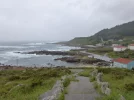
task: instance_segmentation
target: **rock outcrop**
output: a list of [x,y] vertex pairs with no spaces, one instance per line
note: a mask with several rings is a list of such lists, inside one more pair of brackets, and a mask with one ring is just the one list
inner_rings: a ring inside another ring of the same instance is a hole
[[68,55],[72,56],[77,55],[86,55],[83,53],[78,52],[74,52],[62,51],[51,51],[44,50],[40,51],[35,51],[27,52],[23,52],[23,54],[30,54],[43,55],[61,55],[65,56]]
[[88,64],[92,64],[100,62],[104,62],[101,60],[97,59],[93,58],[95,59],[91,58],[88,58],[84,59],[81,57],[73,56],[75,57],[65,57],[54,59],[55,60],[59,60],[64,61],[70,63],[79,63]]

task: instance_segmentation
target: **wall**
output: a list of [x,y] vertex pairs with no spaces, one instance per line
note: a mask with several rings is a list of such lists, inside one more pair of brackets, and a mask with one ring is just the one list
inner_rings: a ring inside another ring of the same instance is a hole
[[129,46],[130,51],[131,50],[134,50],[134,46]]
[[114,51],[121,51],[121,48],[114,48]]
[[117,63],[119,62],[114,62],[113,66],[121,68],[127,68],[128,65],[127,64]]
[[128,65],[128,69],[130,69],[134,68],[134,61],[130,62]]
[[128,48],[114,48],[114,51],[124,51]]

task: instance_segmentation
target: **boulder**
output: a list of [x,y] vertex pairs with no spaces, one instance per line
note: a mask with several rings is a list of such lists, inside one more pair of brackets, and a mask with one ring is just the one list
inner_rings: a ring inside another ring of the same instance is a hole
[[102,93],[107,94],[106,91],[106,90],[109,86],[108,82],[101,82],[101,89]]
[[96,77],[98,73],[98,71],[99,70],[95,69],[94,70],[91,74],[92,77]]
[[98,73],[96,77],[97,83],[100,84],[101,84],[102,80],[102,77],[103,73]]
[[105,93],[106,95],[110,95],[111,93],[111,89],[110,88],[106,88]]

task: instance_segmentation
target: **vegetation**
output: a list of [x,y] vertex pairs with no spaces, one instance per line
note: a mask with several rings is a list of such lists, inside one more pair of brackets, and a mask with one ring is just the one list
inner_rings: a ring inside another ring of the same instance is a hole
[[113,51],[113,49],[111,48],[98,48],[96,49],[88,50],[88,52],[98,54],[103,55]]
[[129,22],[121,25],[118,25],[110,29],[104,29],[100,31],[94,35],[89,37],[84,37],[74,38],[74,39],[69,41],[69,42],[66,43],[69,44],[73,44],[77,45],[75,44],[81,45],[94,44],[99,43],[101,42],[101,38],[105,39],[104,40],[104,41],[108,41],[110,39],[114,39],[114,41],[119,41],[117,40],[121,39],[123,40],[123,44],[126,44],[131,43],[134,37],[134,27],[133,29],[134,25],[134,21],[131,21],[133,22]]
[[108,55],[109,57],[114,58],[127,58],[131,59],[134,58],[134,51],[128,50],[120,52],[109,52]]
[[57,79],[59,79],[61,76],[66,75],[71,73],[70,70],[69,70],[65,68],[64,69],[60,68],[44,68],[34,69],[30,68],[28,69],[19,71],[17,70],[6,70],[0,71],[0,100],[37,100],[39,96],[43,93],[44,93],[52,88]]
[[91,72],[92,72],[93,68],[89,68],[87,69],[86,69],[78,74],[81,76],[88,77],[89,77]]
[[104,96],[98,100],[119,100],[121,94],[122,95],[127,99],[125,100],[133,100],[134,96],[134,72],[131,70],[116,68],[98,68],[98,69],[99,72],[103,72],[104,74],[103,76],[103,80],[109,82],[110,86],[110,88],[112,92],[110,96]]
[[97,100],[119,100],[121,94],[122,95],[127,99],[125,100],[133,100],[134,96],[134,71],[126,69],[116,68],[97,68],[98,70],[98,72],[103,72],[103,81],[105,82],[109,82],[109,84],[111,91],[111,95],[107,96],[101,93],[101,88],[97,83],[94,77],[91,77],[89,73],[91,73],[93,69],[86,69],[82,72],[79,73],[79,75],[83,76],[90,77],[90,81],[94,82],[94,88],[102,95],[99,99],[98,97]]

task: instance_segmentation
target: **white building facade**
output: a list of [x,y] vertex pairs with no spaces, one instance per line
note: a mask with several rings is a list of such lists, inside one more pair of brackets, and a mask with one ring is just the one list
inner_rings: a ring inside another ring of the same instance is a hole
[[134,50],[134,44],[131,44],[127,47],[131,50]]
[[128,48],[127,47],[121,46],[115,46],[114,48],[113,46],[113,51],[117,52],[124,51]]

